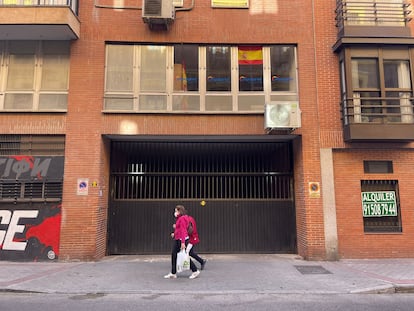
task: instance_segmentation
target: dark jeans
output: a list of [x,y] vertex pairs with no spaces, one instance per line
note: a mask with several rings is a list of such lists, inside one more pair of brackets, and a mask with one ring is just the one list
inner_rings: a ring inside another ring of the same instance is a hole
[[[171,265],[172,263],[171,272],[172,274],[176,274],[177,256],[178,252],[180,252],[181,248],[181,241],[179,240],[175,240],[174,242],[172,251],[171,256]],[[196,266],[190,257],[190,268],[192,272],[194,272],[198,270]]]
[[194,258],[196,260],[202,265],[204,261],[194,250],[194,244],[189,253],[190,257]]

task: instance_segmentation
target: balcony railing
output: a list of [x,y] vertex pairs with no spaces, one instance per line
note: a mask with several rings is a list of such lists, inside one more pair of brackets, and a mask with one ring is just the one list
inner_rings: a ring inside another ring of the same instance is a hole
[[403,96],[401,97],[383,97],[349,98],[343,102],[342,107],[345,124],[354,123],[407,123],[414,124],[414,114],[413,97],[407,97]]
[[403,0],[338,0],[335,12],[336,12],[336,26],[341,29],[345,26],[398,26],[402,27],[407,26],[407,24],[411,19],[410,3]]
[[21,6],[40,7],[70,7],[73,12],[77,15],[78,15],[78,6],[79,0],[0,0],[0,8],[1,6],[6,7],[4,6],[11,7],[16,6],[23,7]]
[[344,137],[345,141],[376,141],[384,140],[405,141],[414,141],[414,97],[405,96],[409,94],[405,94],[399,97],[367,97],[347,98],[341,104],[342,118],[343,116]]

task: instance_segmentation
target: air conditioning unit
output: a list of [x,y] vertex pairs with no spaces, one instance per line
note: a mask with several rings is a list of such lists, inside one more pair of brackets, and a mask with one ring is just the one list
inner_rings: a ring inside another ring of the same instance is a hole
[[174,20],[175,16],[175,8],[172,0],[142,0],[142,17],[144,22],[150,24],[150,25],[155,24],[162,24],[167,25],[171,24]]
[[266,104],[265,107],[265,115],[264,117],[265,121],[264,125],[265,129],[288,129],[297,128],[301,127],[301,115],[298,102],[290,101],[273,101]]

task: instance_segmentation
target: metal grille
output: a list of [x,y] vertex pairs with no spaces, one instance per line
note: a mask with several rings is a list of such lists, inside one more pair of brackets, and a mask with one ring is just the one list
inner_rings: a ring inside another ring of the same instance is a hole
[[361,180],[361,191],[395,191],[396,195],[397,211],[397,216],[372,217],[368,218],[364,218],[364,232],[402,232],[401,218],[400,213],[398,185],[398,180]]
[[292,179],[291,152],[289,143],[151,143],[127,144],[120,142],[113,142],[112,149],[111,179],[112,191],[112,198],[116,200],[141,199],[272,199],[292,200]]
[[147,0],[145,1],[144,2],[144,7],[145,15],[152,16],[157,16],[161,15],[162,9],[162,0]]
[[[25,175],[23,178],[20,174],[28,171],[27,163],[23,164],[15,164],[11,162],[0,162],[0,169],[4,170],[0,175],[0,202],[30,202],[49,201],[53,202],[60,201],[62,197],[63,187],[63,159],[62,162],[62,167],[53,167],[47,171],[53,177],[45,176],[43,179],[36,176]],[[57,156],[57,158],[64,155],[65,145],[65,135],[0,135],[0,156],[7,156],[4,158],[18,158],[32,156],[48,156],[52,157]]]
[[65,136],[61,135],[0,135],[0,155],[64,155],[65,145]]
[[110,204],[108,231],[108,254],[165,254],[171,251],[171,226],[174,222],[173,209],[177,203],[182,203],[197,221],[197,228],[202,241],[198,247],[199,251],[205,253],[252,253],[296,252],[296,236],[295,213],[293,196],[292,157],[291,142],[254,140],[250,138],[221,138],[217,141],[210,137],[179,137],[153,138],[149,137],[136,141],[112,141],[111,149]]
[[10,181],[0,180],[0,202],[25,202],[29,201],[33,202],[38,201],[44,201],[53,202],[60,201],[62,197],[63,187],[63,181],[32,182],[23,182],[19,181],[11,182]]
[[337,0],[336,13],[336,26],[341,28],[345,25],[382,26],[406,26],[411,19],[410,13],[411,15],[410,3],[407,1],[375,1]]

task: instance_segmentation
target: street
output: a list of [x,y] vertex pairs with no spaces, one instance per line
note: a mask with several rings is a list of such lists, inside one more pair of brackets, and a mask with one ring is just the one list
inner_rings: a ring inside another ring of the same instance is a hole
[[303,294],[299,293],[289,294],[257,293],[227,293],[223,294],[199,293],[182,293],[178,287],[176,293],[150,292],[146,294],[102,294],[98,293],[77,295],[63,294],[52,294],[18,293],[6,292],[0,293],[0,303],[2,311],[42,311],[46,310],[61,311],[67,311],[71,310],[82,311],[97,310],[101,311],[158,310],[181,311],[186,310],[215,310],[253,310],[257,311],[266,310],[284,310],[293,311],[297,310],[316,311],[390,311],[412,311],[414,304],[414,294]]

